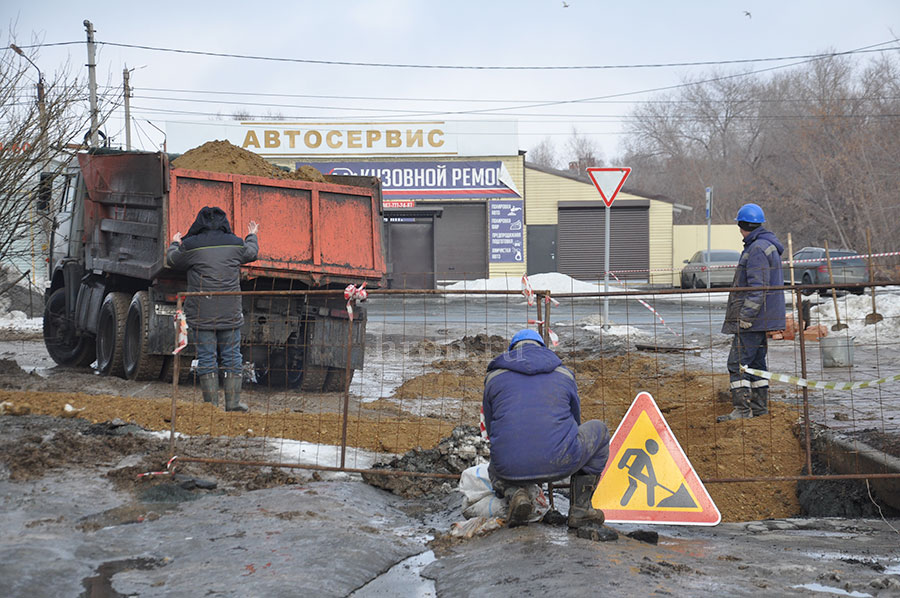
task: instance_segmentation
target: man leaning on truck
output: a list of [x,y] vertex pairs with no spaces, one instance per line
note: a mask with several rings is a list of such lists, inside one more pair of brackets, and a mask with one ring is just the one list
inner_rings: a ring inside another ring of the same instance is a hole
[[[256,260],[258,252],[257,222],[249,221],[247,238],[243,239],[233,234],[225,212],[218,207],[202,207],[183,240],[180,232],[176,232],[167,253],[167,263],[172,268],[187,271],[188,292],[207,291],[240,291],[240,265]],[[240,401],[242,374],[242,360],[240,350],[240,330],[243,323],[241,295],[188,296],[185,303],[185,314],[189,328],[194,332],[197,347],[198,369],[203,400],[218,406],[218,354],[221,358],[221,367],[225,374],[224,381],[225,411],[248,411],[248,406]]]

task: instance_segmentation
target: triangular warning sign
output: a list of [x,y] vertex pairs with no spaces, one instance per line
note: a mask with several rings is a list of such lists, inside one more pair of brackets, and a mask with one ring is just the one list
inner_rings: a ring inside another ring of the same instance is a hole
[[610,456],[592,500],[592,505],[604,512],[606,521],[624,523],[645,523],[695,525],[718,525],[721,515],[673,434],[652,396],[643,391],[637,395],[610,441]]
[[593,168],[587,168],[588,174],[596,187],[605,203],[608,207],[612,204],[617,194],[623,186],[631,171],[630,167],[610,168]]

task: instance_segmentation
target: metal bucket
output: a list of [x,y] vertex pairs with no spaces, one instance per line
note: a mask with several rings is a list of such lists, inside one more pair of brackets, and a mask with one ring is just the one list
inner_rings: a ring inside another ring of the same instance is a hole
[[854,347],[853,342],[855,337],[843,335],[838,335],[834,336],[827,336],[820,339],[820,354],[823,367],[853,367],[853,351]]

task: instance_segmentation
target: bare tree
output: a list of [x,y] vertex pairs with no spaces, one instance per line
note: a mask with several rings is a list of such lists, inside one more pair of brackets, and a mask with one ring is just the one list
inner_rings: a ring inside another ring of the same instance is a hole
[[596,167],[603,166],[604,161],[602,152],[591,138],[580,134],[575,126],[572,127],[572,133],[566,144],[566,148],[568,159],[568,169],[576,174],[583,175],[588,167]]
[[242,121],[249,121],[254,120],[254,116],[245,108],[240,108],[233,111],[231,115],[231,120]]
[[550,137],[545,137],[535,146],[528,152],[528,161],[539,166],[556,169],[559,169],[559,159],[557,155],[557,151],[555,145]]
[[[61,184],[61,177],[75,150],[81,146],[89,126],[88,112],[85,108],[86,86],[69,74],[67,67],[48,75],[38,71],[39,57],[37,49],[14,51],[15,35],[10,32],[0,51],[0,152],[0,259],[5,267],[24,271],[44,264],[52,215],[55,209],[53,189]],[[43,81],[40,98],[35,83]],[[105,106],[104,112],[107,117],[113,106]]]

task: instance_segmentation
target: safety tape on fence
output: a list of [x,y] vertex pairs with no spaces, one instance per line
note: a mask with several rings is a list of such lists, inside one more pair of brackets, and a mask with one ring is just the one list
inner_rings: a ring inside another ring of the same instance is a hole
[[900,374],[862,382],[837,382],[808,380],[800,377],[769,372],[748,367],[741,365],[740,368],[742,372],[770,380],[784,382],[798,386],[816,389],[841,390],[853,390],[873,387],[879,385],[893,382],[900,381]]
[[[666,323],[662,316],[650,305],[644,301],[639,298],[635,298],[639,303],[654,314],[659,320],[670,332],[676,336],[679,336],[679,334],[670,328]],[[616,275],[610,272],[616,280],[616,281],[621,282]]]
[[[890,252],[867,254],[862,254],[846,256],[837,256],[831,257],[831,262],[837,262],[856,259],[866,259],[870,257],[874,258],[891,257],[900,255],[900,251]],[[679,272],[684,268],[680,267],[678,268],[625,269],[610,271],[610,274],[635,273],[651,273],[655,272],[662,273],[674,273]],[[816,259],[794,260],[792,264],[816,263],[821,262],[823,258]],[[722,265],[712,265],[706,267],[710,269],[733,268],[738,264],[726,264]],[[781,262],[783,266],[790,265],[789,261],[785,260]]]

